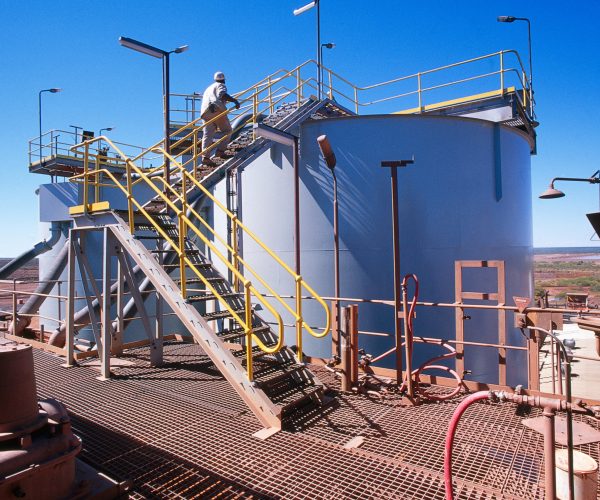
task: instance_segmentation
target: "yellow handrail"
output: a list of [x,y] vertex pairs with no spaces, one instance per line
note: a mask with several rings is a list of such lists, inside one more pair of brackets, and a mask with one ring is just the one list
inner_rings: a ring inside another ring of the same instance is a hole
[[[84,194],[88,192],[90,183],[94,186],[94,201],[98,203],[100,194],[97,184],[102,177],[107,178],[127,196],[130,229],[134,231],[134,206],[177,253],[180,259],[180,274],[182,293],[185,297],[185,270],[189,267],[242,327],[247,337],[247,371],[249,379],[254,378],[251,358],[253,343],[266,353],[276,353],[282,348],[284,339],[282,317],[268,300],[239,271],[240,262],[258,278],[260,282],[295,316],[296,320],[306,324],[285,302],[246,262],[240,259],[236,249],[231,248],[216,232],[187,202],[187,190],[186,183],[189,178],[195,185],[198,181],[182,167],[180,163],[158,147],[158,151],[170,158],[178,168],[184,173],[182,177],[183,189],[180,194],[161,177],[152,179],[130,159],[123,155],[126,166],[126,187],[110,170],[103,168],[89,169],[88,157],[84,155],[84,173],[70,178],[75,182],[83,179],[85,210],[89,206],[89,198]],[[237,281],[243,284],[246,298],[244,319],[237,313],[202,274],[186,255],[184,238],[190,229],[227,267]],[[134,171],[175,214],[179,222],[179,240],[175,243],[147,211],[142,204],[135,199],[132,192],[133,184],[131,178]],[[277,343],[272,346],[267,346],[253,333],[251,301],[253,295],[274,317],[278,326]],[[201,222],[238,258],[232,263],[192,221],[186,212]],[[246,227],[202,186],[202,190],[221,208],[225,210],[228,216],[234,217],[235,224],[247,232]],[[164,189],[170,194],[175,196],[175,202],[155,185],[156,181],[164,184]],[[89,145],[100,138],[86,141],[82,144],[85,150],[89,150]],[[102,138],[121,154],[117,147],[108,139]],[[270,254],[274,255],[260,240],[256,239]],[[325,305],[328,326],[329,324],[329,311]],[[315,293],[315,298],[322,300]],[[177,202],[181,202],[180,208]],[[106,181],[101,184],[106,185]]]

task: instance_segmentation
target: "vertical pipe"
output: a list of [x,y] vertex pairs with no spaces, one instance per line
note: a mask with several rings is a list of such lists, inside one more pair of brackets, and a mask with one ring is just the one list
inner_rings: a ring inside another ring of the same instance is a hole
[[318,61],[317,66],[318,72],[318,99],[321,100],[322,96],[322,80],[321,57],[321,48],[320,25],[320,0],[315,0],[317,10],[316,14],[317,28],[317,55]]
[[335,169],[331,169],[333,178],[334,212],[334,276],[335,312],[338,342],[340,342],[340,356],[341,354],[341,350],[342,336],[340,332],[341,320],[340,309],[341,305],[339,300],[340,294],[340,274],[339,270],[340,266],[339,259],[339,227],[338,210],[337,187],[337,179],[335,173]]
[[401,286],[402,290],[402,300],[403,304],[402,308],[404,313],[403,323],[404,327],[405,349],[406,365],[406,371],[407,393],[410,399],[414,397],[414,393],[412,375],[412,351],[413,344],[412,333],[410,332],[409,325],[410,321],[407,294],[407,285],[403,282]]
[[[393,248],[394,270],[394,301],[396,353],[396,379],[399,387],[402,383],[402,347],[401,302],[402,298],[400,268],[399,226],[398,213],[397,173],[397,167],[392,166],[391,169],[392,209],[392,226]],[[406,309],[404,312],[404,321],[406,321]],[[408,376],[410,379],[410,372]]]
[[544,452],[545,474],[545,498],[554,499],[556,498],[555,468],[555,428],[554,411],[550,408],[544,408],[543,412],[544,420]]
[[163,81],[164,103],[164,149],[166,153],[164,160],[164,177],[166,182],[164,190],[166,195],[168,192],[168,187],[170,184],[170,158],[166,155],[170,155],[170,77],[169,73],[170,69],[169,64],[169,54],[168,52],[163,55]]
[[12,304],[12,335],[16,335],[17,333],[17,324],[18,320],[17,309],[17,300],[16,285],[16,281],[17,280],[13,279],[13,283]]
[[112,350],[115,355],[119,355],[123,353],[124,320],[124,275],[120,260],[117,258],[117,324],[112,346]]
[[57,316],[59,325],[62,319],[61,306],[61,282],[59,279],[57,282],[57,293],[58,297],[57,302]]
[[351,349],[349,340],[351,324],[351,307],[344,307],[342,310],[342,316],[343,324],[341,332],[341,359],[342,367],[341,390],[344,392],[348,392],[352,389],[351,382]]
[[358,90],[357,87],[354,87],[354,95],[355,109],[355,113],[358,114],[359,110],[358,94]]
[[351,313],[351,320],[349,332],[351,355],[350,380],[351,385],[354,386],[358,383],[359,365],[358,342],[358,304],[350,305]]
[[296,332],[297,354],[297,360],[299,364],[304,362],[303,358],[302,335],[303,318],[302,305],[302,280],[301,276],[296,276],[296,312],[297,316],[296,321]]
[[66,353],[66,359],[65,366],[69,367],[74,366],[74,325],[75,303],[75,261],[76,257],[74,243],[76,232],[72,228],[69,232],[68,263],[67,286],[66,323],[66,339],[65,343]]
[[422,86],[421,79],[421,75],[420,71],[417,75],[418,85],[418,102],[419,112],[423,111],[422,110]]
[[101,365],[101,379],[109,379],[111,374],[110,369],[111,341],[111,331],[112,323],[110,315],[111,301],[110,295],[111,293],[111,258],[112,254],[110,246],[110,236],[108,227],[104,227],[103,232],[103,277],[102,281],[103,285],[102,296],[102,329],[101,333],[102,337],[102,342],[100,355]]
[[299,164],[298,137],[294,136],[293,157],[294,183],[294,220],[295,242],[295,271],[296,275],[301,275],[300,264],[301,259],[300,254],[301,247],[300,244],[300,205],[299,182],[300,179]]
[[556,381],[555,360],[554,338],[551,337],[550,346],[551,354],[551,368],[552,386],[552,390],[553,394],[556,394]]
[[562,371],[561,354],[559,346],[557,344],[556,355],[557,374],[558,380],[558,392],[561,396],[563,393],[563,380]]

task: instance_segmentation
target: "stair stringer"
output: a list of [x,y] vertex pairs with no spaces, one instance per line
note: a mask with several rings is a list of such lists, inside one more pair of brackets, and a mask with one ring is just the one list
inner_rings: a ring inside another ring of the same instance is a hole
[[[210,358],[216,367],[231,385],[257,417],[264,427],[281,429],[280,408],[272,403],[264,392],[249,381],[245,370],[227,347],[222,342],[208,323],[193,306],[185,301],[181,295],[181,291],[145,246],[133,236],[125,222],[116,214],[109,212],[100,217],[105,220],[98,227],[107,226],[124,249],[128,251],[130,256],[150,280],[155,288]],[[94,222],[95,217],[87,220]]]

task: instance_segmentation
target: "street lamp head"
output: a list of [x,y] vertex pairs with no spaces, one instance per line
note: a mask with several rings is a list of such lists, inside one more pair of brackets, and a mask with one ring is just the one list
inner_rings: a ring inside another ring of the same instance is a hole
[[551,183],[551,184],[547,190],[542,193],[539,197],[541,199],[551,199],[560,198],[565,196],[565,193],[561,191],[554,188],[553,183]]
[[49,92],[53,93],[57,93],[62,91],[62,89],[60,88],[52,88],[48,90],[50,91]]
[[335,47],[336,46],[335,43],[324,43],[323,42],[322,47],[329,49],[331,49]]
[[314,7],[317,3],[318,0],[313,0],[313,1],[305,5],[304,6],[294,10],[293,13],[296,17],[297,16],[309,10]]
[[184,45],[179,47],[174,50],[173,51],[173,52],[178,54],[186,51],[189,49],[189,45]]
[[329,141],[326,135],[322,135],[317,138],[318,144],[322,155],[328,167],[332,170],[335,168],[337,161],[334,153],[332,149]]
[[512,23],[513,22],[516,20],[516,17],[512,16],[498,16],[497,19],[498,22]]
[[149,55],[156,58],[162,58],[166,56],[167,52],[139,41],[130,38],[124,37],[119,37],[119,43],[123,46],[130,49]]

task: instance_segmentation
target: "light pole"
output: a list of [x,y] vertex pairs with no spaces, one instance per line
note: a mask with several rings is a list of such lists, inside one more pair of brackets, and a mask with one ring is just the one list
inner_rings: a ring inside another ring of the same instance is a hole
[[[320,45],[320,56],[321,64],[323,61],[323,48],[332,49],[336,47],[335,43],[328,42],[330,43],[324,43]],[[329,87],[329,95],[331,98],[332,89],[330,84]],[[322,68],[322,66],[320,70],[321,76],[321,83],[323,79],[322,73],[323,73]],[[331,77],[330,80],[331,82]]]
[[62,88],[52,88],[48,89],[40,90],[38,94],[38,106],[39,128],[39,161],[41,167],[42,157],[42,94],[46,92],[52,93],[56,93],[61,92]]
[[317,140],[320,150],[327,166],[331,171],[333,179],[333,211],[334,219],[333,223],[334,239],[334,292],[335,298],[334,302],[335,316],[335,321],[337,341],[336,347],[338,352],[336,354],[341,358],[343,373],[341,390],[348,391],[351,389],[350,374],[350,345],[349,332],[342,332],[340,328],[341,319],[340,310],[340,292],[339,233],[338,205],[337,186],[337,180],[335,172],[337,161],[329,141],[326,135],[320,135]]
[[318,97],[320,101],[322,93],[321,76],[321,54],[320,21],[320,0],[314,0],[309,3],[293,11],[293,15],[297,16],[307,11],[316,6],[316,21],[317,43],[317,75]]
[[164,120],[164,134],[165,166],[164,176],[166,184],[165,189],[166,193],[170,184],[170,161],[168,155],[170,155],[170,142],[169,138],[170,116],[170,83],[169,56],[173,53],[181,53],[187,50],[190,46],[184,45],[170,51],[166,51],[127,37],[120,37],[119,42],[122,46],[162,60],[163,66],[163,98]]
[[[98,136],[101,137],[103,131],[107,131],[109,132],[113,130],[114,130],[115,127],[107,127],[105,128],[101,128],[99,131]],[[101,140],[100,140],[98,149],[101,150],[102,146]],[[108,151],[108,146],[107,149]]]
[[530,105],[530,112],[532,120],[533,118],[533,94],[534,96],[533,88],[532,57],[531,23],[529,19],[524,17],[504,16],[498,16],[497,19],[498,22],[508,23],[512,23],[515,21],[523,21],[527,23],[528,29],[528,39],[529,61],[529,83]]

